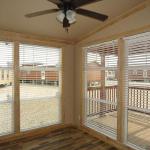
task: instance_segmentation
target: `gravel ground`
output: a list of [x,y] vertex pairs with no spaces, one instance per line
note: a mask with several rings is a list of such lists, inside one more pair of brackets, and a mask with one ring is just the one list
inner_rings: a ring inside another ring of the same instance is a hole
[[[30,85],[24,85],[20,87],[21,91],[21,99],[20,103],[21,117],[21,130],[29,130],[29,129],[41,127],[46,126],[57,123],[60,121],[60,113],[59,108],[60,104],[60,100],[61,99],[54,97],[58,95],[58,87],[46,86],[42,85],[44,86],[36,85],[38,86]],[[13,106],[13,102],[11,101],[7,101],[6,93],[10,93],[11,89],[12,89],[10,85],[9,87],[1,88],[0,91],[0,135],[10,133],[8,132],[13,132]]]

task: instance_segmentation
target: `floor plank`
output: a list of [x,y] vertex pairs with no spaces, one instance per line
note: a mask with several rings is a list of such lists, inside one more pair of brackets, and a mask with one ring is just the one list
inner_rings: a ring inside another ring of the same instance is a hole
[[10,143],[0,144],[0,150],[117,150],[117,148],[113,147],[110,145],[91,136],[84,132],[74,128],[66,128],[64,129],[58,130],[54,132],[52,132],[42,137],[37,138],[33,139],[29,139],[25,138]]

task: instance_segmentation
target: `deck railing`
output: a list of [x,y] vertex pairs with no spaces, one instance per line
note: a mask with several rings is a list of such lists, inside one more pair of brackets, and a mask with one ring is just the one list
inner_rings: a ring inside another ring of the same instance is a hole
[[[114,111],[117,109],[117,86],[106,86],[104,92],[105,98],[101,97],[101,93],[102,91],[101,87],[88,87],[87,106],[87,114],[88,116],[92,116],[98,114]],[[140,112],[146,113],[150,113],[150,88],[146,87],[134,87],[130,86],[128,89],[128,109]]]

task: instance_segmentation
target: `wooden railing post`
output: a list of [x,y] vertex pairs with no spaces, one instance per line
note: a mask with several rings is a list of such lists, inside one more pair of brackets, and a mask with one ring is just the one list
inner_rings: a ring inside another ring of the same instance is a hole
[[[131,86],[125,89],[129,99],[125,98],[128,102],[128,106],[127,105],[127,104],[125,101],[125,106],[126,107],[129,107],[128,108],[128,110],[137,111],[142,113],[149,113],[150,106],[149,105],[149,96],[150,88],[146,87],[148,88],[142,87],[137,87]],[[116,104],[117,100],[116,97],[118,89],[118,86],[105,86],[106,94],[108,97],[113,106],[109,109],[107,109],[107,112],[114,111],[116,111],[117,108],[115,104]],[[94,105],[92,105],[93,100],[91,99],[89,99],[88,102],[88,115],[91,116],[93,116],[102,113],[100,108],[99,101],[94,101]],[[99,98],[98,96],[101,90],[101,88],[99,87],[88,87],[88,89],[87,93],[89,98],[93,98],[94,99]],[[136,95],[141,95],[139,96],[136,99]],[[146,112],[145,112],[145,108],[148,111]],[[140,103],[137,102],[141,101],[140,102]],[[126,108],[125,108],[125,112],[126,110]],[[108,92],[111,91],[113,92]],[[104,103],[103,105],[105,105]],[[144,110],[142,110],[143,108]],[[138,92],[139,91],[141,92]]]

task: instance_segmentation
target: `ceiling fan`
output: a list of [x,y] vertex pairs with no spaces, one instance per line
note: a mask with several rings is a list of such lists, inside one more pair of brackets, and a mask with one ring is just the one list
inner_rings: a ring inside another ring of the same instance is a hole
[[94,2],[103,1],[101,0],[48,0],[48,1],[53,3],[53,4],[57,5],[58,9],[50,9],[36,12],[24,15],[29,18],[38,16],[48,14],[54,13],[58,12],[57,17],[56,17],[58,21],[60,21],[63,25],[63,26],[68,32],[68,28],[70,27],[70,25],[76,22],[76,13],[80,15],[81,15],[96,19],[100,21],[105,21],[108,17],[109,16],[99,13],[84,9],[80,8],[81,7],[87,4],[94,3]]

